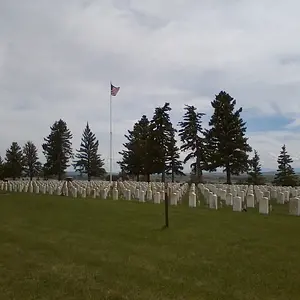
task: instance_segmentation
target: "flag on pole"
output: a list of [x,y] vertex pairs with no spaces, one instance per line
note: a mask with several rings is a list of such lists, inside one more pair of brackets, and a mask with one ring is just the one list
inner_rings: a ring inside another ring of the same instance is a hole
[[115,86],[111,84],[111,94],[112,96],[116,96],[118,93],[120,89],[120,87],[115,87]]

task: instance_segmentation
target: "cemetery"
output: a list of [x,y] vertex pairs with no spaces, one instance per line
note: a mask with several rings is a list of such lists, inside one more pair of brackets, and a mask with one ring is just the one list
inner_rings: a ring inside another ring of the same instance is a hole
[[1,101],[0,168],[0,300],[300,300],[300,166],[299,43],[296,37],[299,30],[299,4],[294,1],[135,1],[128,0],[27,1],[0,0],[0,97]]
[[[296,187],[208,184],[171,183],[123,181],[59,181],[55,180],[41,181],[17,180],[0,182],[0,226],[1,233],[0,263],[2,270],[0,293],[10,299],[18,298],[29,299],[43,299],[44,295],[50,295],[55,299],[286,299],[297,299],[299,292],[300,269],[299,242],[300,189]],[[170,224],[169,229],[163,229],[165,196],[169,201]]]
[[199,185],[184,183],[170,183],[166,184],[155,182],[149,182],[117,181],[113,182],[103,181],[59,181],[55,180],[49,181],[23,181],[0,182],[0,190],[8,192],[18,192],[55,195],[77,198],[84,198],[122,200],[154,203],[159,204],[165,201],[166,193],[169,199],[169,204],[175,206],[180,205],[186,198],[189,207],[194,208],[201,205],[201,202],[210,209],[220,209],[225,206],[230,207],[236,212],[241,212],[245,211],[249,208],[256,208],[259,214],[268,215],[272,213],[272,203],[288,206],[288,213],[291,215],[300,216],[300,188],[296,187],[263,186],[241,185],[209,184],[197,184]]
[[[119,154],[118,175],[113,178],[111,142],[109,160],[105,161],[98,148],[102,146],[88,123],[84,128],[79,149],[74,150],[73,135],[63,119],[54,122],[40,149],[31,140],[21,146],[14,140],[6,151],[4,159],[0,158],[0,299],[48,299],[128,299],[132,300],[221,299],[273,299],[300,299],[300,242],[298,238],[300,229],[300,181],[292,165],[293,161],[283,144],[277,160],[278,168],[270,182],[263,176],[259,153],[250,146],[245,136],[246,126],[240,116],[241,108],[235,111],[235,100],[222,90],[211,104],[215,109],[208,129],[202,129],[202,114],[196,107],[185,105],[183,119],[178,125],[178,133],[169,116],[170,104],[155,108],[152,120],[144,114],[123,137],[127,140]],[[216,177],[215,172],[224,172],[224,178],[219,182],[208,180],[204,175],[204,171]],[[219,119],[219,115],[223,116],[224,126],[215,121]],[[72,166],[76,176],[71,176],[67,171]],[[176,181],[177,176],[185,176],[185,180]],[[44,156],[43,163],[39,153],[41,149]],[[224,107],[230,107],[229,111],[223,111]]]
[[[283,143],[277,160],[278,168],[272,179],[268,181],[263,175],[259,152],[251,147],[246,136],[246,124],[241,117],[242,107],[235,110],[236,100],[222,90],[211,103],[214,111],[206,129],[202,125],[202,114],[195,106],[185,105],[182,120],[178,125],[172,123],[169,113],[172,109],[169,102],[155,108],[151,119],[144,114],[124,136],[124,143],[118,157],[117,175],[113,177],[112,139],[110,139],[109,159],[104,160],[101,144],[87,121],[78,149],[72,142],[73,134],[62,118],[54,122],[40,147],[29,140],[22,146],[14,140],[0,159],[0,299],[48,299],[128,299],[132,300],[221,299],[273,299],[300,299],[300,242],[298,238],[300,229],[300,180],[293,167],[293,160]],[[217,179],[217,171],[225,176],[218,182],[208,180],[207,173]],[[68,174],[71,167],[75,176]],[[39,157],[41,149],[45,159]],[[176,180],[184,176],[184,180]]]

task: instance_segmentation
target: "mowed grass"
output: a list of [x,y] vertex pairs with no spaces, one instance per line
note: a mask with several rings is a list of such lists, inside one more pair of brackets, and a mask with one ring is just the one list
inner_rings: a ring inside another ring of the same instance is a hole
[[215,299],[252,299],[275,300],[300,299],[300,218],[288,216],[285,209],[275,209],[271,216],[263,216],[252,210],[245,213],[235,213],[225,207],[216,212],[203,207],[191,209],[184,205],[170,208],[170,229],[161,230],[164,220],[163,205],[109,200],[75,199],[62,197],[24,194],[1,194],[0,199],[0,299],[76,299],[80,300],[89,299],[143,299],[148,300],[171,299]]

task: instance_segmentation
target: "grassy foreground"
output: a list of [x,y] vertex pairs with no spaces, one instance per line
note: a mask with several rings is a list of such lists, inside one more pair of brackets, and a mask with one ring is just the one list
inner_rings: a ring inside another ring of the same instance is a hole
[[269,217],[261,216],[256,212],[234,213],[226,209],[212,211],[204,208],[190,209],[184,206],[172,207],[170,211],[170,230],[160,230],[163,220],[163,205],[145,204],[123,201],[71,199],[62,197],[21,194],[1,195],[0,194],[0,299],[65,299],[98,299],[143,299],[148,300],[171,299],[215,299],[241,300],[246,299],[282,300],[300,299],[300,218],[275,213]]

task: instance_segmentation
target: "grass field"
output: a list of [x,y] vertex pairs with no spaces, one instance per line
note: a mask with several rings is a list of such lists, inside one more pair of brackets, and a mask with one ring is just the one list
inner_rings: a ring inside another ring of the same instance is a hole
[[62,197],[20,194],[0,194],[0,299],[40,299],[76,299],[80,300],[89,299],[143,299],[148,300],[171,299],[199,300],[222,299],[235,300],[252,299],[275,300],[300,299],[300,218],[288,216],[285,211],[275,209],[273,214],[267,218],[251,210],[246,213],[234,213],[229,209],[214,211],[204,208],[190,209],[186,206],[172,207],[170,211],[170,229],[160,230],[163,223],[163,205],[146,204],[122,201],[70,199]]

